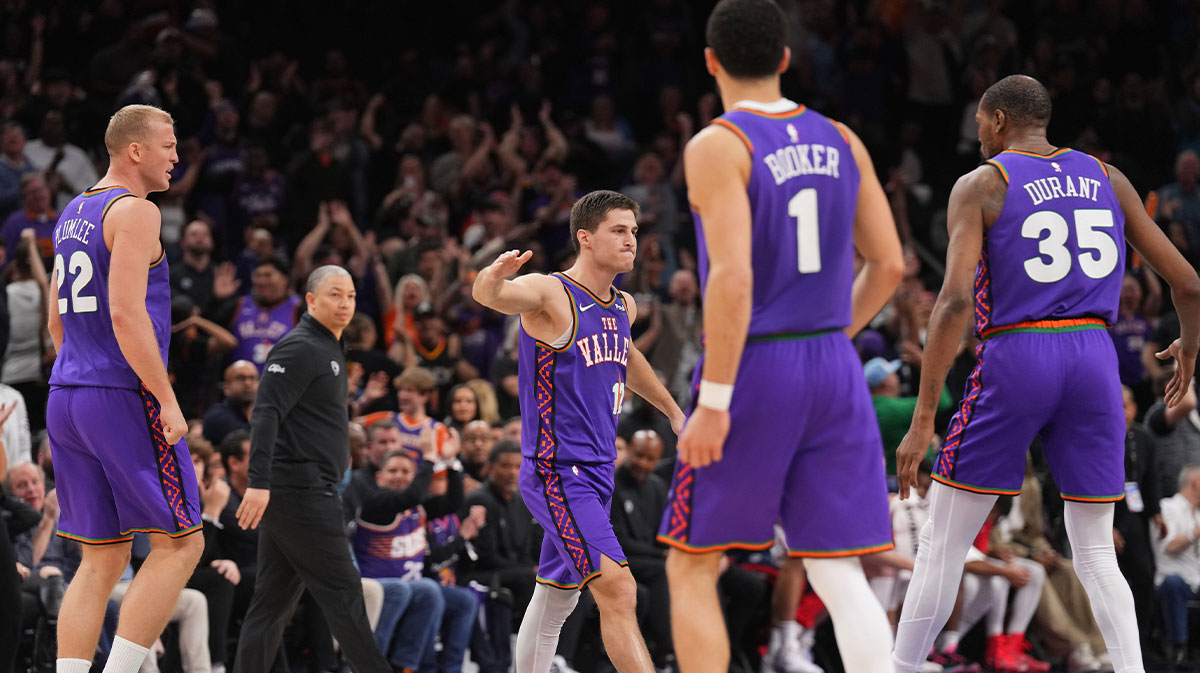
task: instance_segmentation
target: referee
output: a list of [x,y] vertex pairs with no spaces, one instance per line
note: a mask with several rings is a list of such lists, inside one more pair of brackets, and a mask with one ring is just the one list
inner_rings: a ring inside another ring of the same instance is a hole
[[392,673],[377,645],[366,615],[359,573],[351,562],[336,485],[347,469],[349,458],[346,367],[340,337],[355,312],[355,289],[349,273],[338,266],[323,266],[312,272],[307,281],[307,310],[297,326],[271,349],[260,382],[251,419],[251,450],[249,460],[249,485],[236,515],[242,529],[254,528],[260,523],[256,588],[240,636],[234,673],[265,673],[271,668],[287,623],[306,586],[317,602],[355,673]]

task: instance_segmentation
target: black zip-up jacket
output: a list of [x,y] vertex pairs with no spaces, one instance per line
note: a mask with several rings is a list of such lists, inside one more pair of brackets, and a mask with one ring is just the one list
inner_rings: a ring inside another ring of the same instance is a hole
[[295,490],[335,490],[349,465],[349,442],[347,400],[348,386],[343,347],[330,330],[306,313],[294,328],[270,350],[260,381],[251,418],[251,448],[249,460],[249,486],[253,488]]

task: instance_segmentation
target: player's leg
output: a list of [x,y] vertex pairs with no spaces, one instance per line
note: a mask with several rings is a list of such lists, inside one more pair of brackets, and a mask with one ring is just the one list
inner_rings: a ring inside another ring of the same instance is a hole
[[[533,516],[545,530],[540,553],[536,586],[518,630],[514,661],[516,673],[547,673],[555,656],[562,628],[580,600],[579,588],[584,576],[576,566],[576,561],[586,564],[591,562],[586,555],[581,555],[576,522],[567,507],[562,477],[548,462],[525,459],[520,470],[520,487],[523,498]],[[568,550],[568,544],[577,553],[574,558]]]
[[668,553],[666,566],[670,590],[672,630],[676,657],[680,670],[686,673],[725,673],[729,668],[730,648],[717,588],[717,582],[721,574],[721,562],[724,556],[724,550],[700,553],[673,548]]
[[[108,418],[105,398],[94,389],[71,388],[52,390],[48,398],[47,427],[54,454],[60,510],[58,534],[83,543],[82,562],[61,603],[58,624],[58,668],[66,673],[83,673],[88,670],[97,644],[110,593],[129,562],[131,534],[122,534],[117,498],[125,495],[110,481],[104,465],[85,438],[81,436],[75,424],[76,418],[92,418],[95,413]],[[118,440],[109,450],[128,451],[119,435],[114,435]],[[115,431],[129,428],[104,428]],[[117,391],[131,396],[130,391]],[[139,660],[131,666],[136,670]],[[107,432],[93,434],[108,436]]]
[[161,633],[175,608],[176,602],[163,598],[179,595],[195,567],[203,550],[203,536],[196,533],[177,538],[154,533],[150,537],[151,551],[135,576],[122,603],[117,632],[117,636],[148,647]]
[[890,673],[892,632],[885,610],[868,582],[859,556],[892,549],[892,530],[880,437],[870,396],[862,378],[860,361],[850,341],[841,333],[799,343],[799,356],[811,373],[802,379],[812,392],[806,402],[814,412],[806,425],[800,426],[796,451],[787,465],[780,517],[790,556],[803,559],[808,581],[830,614],[845,670],[849,673]]
[[1089,597],[1094,615],[1099,626],[1115,669],[1119,673],[1143,671],[1143,665],[1133,595],[1117,564],[1111,531],[1114,511],[1113,503],[1090,503],[1067,501],[1065,505],[1065,522],[1073,553],[1075,569]]
[[1076,363],[1054,420],[1043,432],[1044,453],[1065,501],[1065,523],[1072,548],[1076,572],[1090,599],[1091,606],[1117,672],[1140,671],[1143,665],[1132,592],[1118,567],[1112,535],[1114,503],[1124,494],[1124,414],[1115,353],[1105,331],[1091,330],[1060,336],[1060,352],[1053,354],[1063,361]]
[[1021,337],[1032,335],[1011,334],[984,341],[976,350],[977,363],[967,383],[963,400],[948,428],[945,440],[935,459],[929,519],[922,529],[915,566],[898,627],[893,658],[897,673],[912,673],[921,665],[953,608],[966,555],[999,494],[1018,494],[1024,477],[1026,448],[1054,410],[1061,393],[1061,368],[1058,361]]
[[[99,637],[110,593],[130,561],[131,544],[127,541],[104,545],[83,544],[82,549],[82,560],[74,579],[68,586],[61,605],[57,629],[58,637],[58,659],[86,660],[89,668]],[[59,480],[63,478],[59,471]]]
[[801,633],[801,626],[796,618],[798,607],[806,585],[803,561],[797,558],[788,558],[781,563],[771,596],[771,630],[763,669],[788,672],[800,670],[803,664],[794,660],[801,656],[799,649],[799,640]]
[[997,496],[970,492],[935,482],[930,489],[930,515],[920,534],[919,548],[897,629],[893,657],[896,673],[912,673],[919,670],[954,607],[968,549],[992,508]]
[[[795,443],[779,439],[792,437],[809,413],[801,382],[808,363],[798,360],[796,341],[748,344],[742,357],[730,410],[730,431],[724,445],[723,460],[699,469],[678,461],[657,540],[672,547],[666,563],[671,597],[672,630],[677,660],[683,673],[724,673],[728,668],[730,647],[716,587],[725,550],[734,549],[768,550],[773,544],[785,478],[782,466],[790,462]],[[693,382],[697,386],[702,366],[697,366]]]
[[619,673],[654,673],[654,667],[639,628],[636,612],[637,585],[627,566],[621,564],[605,555],[601,555],[600,574],[587,584],[592,593],[600,613],[602,638],[607,654]]

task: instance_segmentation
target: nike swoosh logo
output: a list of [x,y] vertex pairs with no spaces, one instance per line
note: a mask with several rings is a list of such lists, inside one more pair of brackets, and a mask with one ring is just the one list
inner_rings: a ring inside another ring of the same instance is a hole
[[580,306],[579,308],[581,312],[585,312],[591,308],[595,307],[596,303],[592,303],[586,306]]

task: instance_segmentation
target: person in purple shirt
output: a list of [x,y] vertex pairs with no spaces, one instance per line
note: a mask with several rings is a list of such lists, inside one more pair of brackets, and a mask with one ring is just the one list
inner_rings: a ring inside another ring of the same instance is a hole
[[[1176,359],[1173,378],[1166,384],[1165,401],[1170,408],[1180,403],[1190,384],[1200,343],[1200,277],[1147,214],[1137,192],[1122,172],[1087,154],[1050,144],[1046,135],[1053,103],[1045,87],[1033,78],[1015,74],[1000,80],[983,94],[976,113],[983,165],[960,178],[950,195],[948,217],[949,242],[945,280],[930,319],[917,406],[910,428],[896,453],[900,498],[906,498],[935,430],[935,408],[946,375],[972,317],[979,345],[958,413],[950,423],[935,462],[929,494],[930,510],[897,630],[893,661],[896,673],[916,673],[953,608],[967,551],[999,496],[1020,493],[1028,446],[1037,435],[1065,504],[1065,524],[1078,570],[1117,673],[1143,670],[1133,596],[1118,567],[1113,540],[1114,502],[1125,496],[1125,420],[1117,355],[1105,328],[1117,320],[1127,242],[1170,286],[1181,324],[1181,335],[1157,356]],[[996,647],[1023,660],[1027,647],[1023,633],[1011,633]]]
[[1108,328],[1116,350],[1121,384],[1138,389],[1146,379],[1146,370],[1141,360],[1143,349],[1153,330],[1151,324],[1141,312],[1143,295],[1141,286],[1136,277],[1126,273],[1122,282],[1117,320]]
[[9,215],[0,231],[8,250],[15,250],[24,229],[30,228],[34,230],[42,259],[48,261],[53,255],[54,245],[52,236],[57,220],[57,214],[53,209],[51,203],[51,194],[41,173],[32,173],[22,177],[21,186],[22,208]]
[[112,117],[104,137],[111,165],[97,186],[70,201],[54,231],[55,253],[49,328],[58,355],[51,374],[46,423],[53,451],[60,512],[58,535],[84,543],[82,563],[63,600],[58,623],[58,672],[85,673],[90,669],[108,597],[128,562],[134,532],[151,532],[151,552],[126,595],[115,640],[105,670],[111,673],[137,672],[174,609],[176,599],[203,552],[202,524],[193,464],[183,438],[188,428],[167,375],[166,362],[171,329],[169,269],[160,239],[161,215],[147,194],[168,190],[172,165],[178,161],[173,119],[164,111],[147,105],[121,107]]

